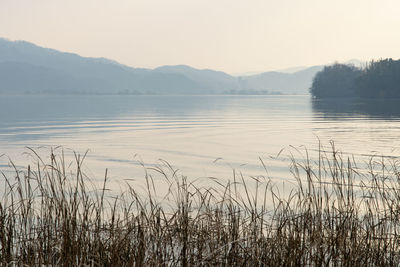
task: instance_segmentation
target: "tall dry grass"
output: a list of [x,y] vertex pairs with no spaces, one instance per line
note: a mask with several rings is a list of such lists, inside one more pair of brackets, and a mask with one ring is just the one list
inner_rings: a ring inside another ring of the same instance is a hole
[[377,161],[373,158],[368,162],[366,172],[356,167],[352,159],[345,157],[334,148],[330,153],[321,152],[319,158],[314,162],[306,156],[302,162],[293,159],[290,168],[297,183],[284,193],[266,177],[245,177],[235,172],[230,181],[213,179],[207,186],[180,175],[167,163],[154,169],[165,178],[162,182],[166,193],[161,195],[156,192],[160,182],[147,173],[143,179],[145,191],[127,182],[125,191],[120,194],[109,192],[107,172],[101,187],[97,188],[82,172],[85,155],[76,155],[73,164],[66,163],[62,152],[51,152],[51,157],[46,161],[36,155],[35,165],[29,165],[26,169],[14,167],[14,174],[3,173],[5,187],[0,204],[0,262],[4,265],[122,266],[302,266],[306,265],[357,266],[395,266],[400,264],[400,240],[398,235],[400,228],[400,178],[397,160],[381,158]]

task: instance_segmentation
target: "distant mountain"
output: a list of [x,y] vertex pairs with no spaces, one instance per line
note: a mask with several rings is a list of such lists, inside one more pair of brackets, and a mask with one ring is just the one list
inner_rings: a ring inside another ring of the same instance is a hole
[[202,92],[211,93],[222,93],[226,91],[232,90],[236,90],[240,89],[237,78],[229,75],[223,72],[208,69],[200,70],[184,65],[179,65],[175,66],[164,66],[157,68],[153,70],[154,73],[173,74],[179,74],[184,76],[188,78],[197,84],[200,88]]
[[132,68],[104,58],[87,58],[71,53],[64,53],[53,49],[43,48],[24,41],[9,41],[5,39],[0,39],[0,57],[1,71],[0,92],[13,93],[21,93],[26,92],[35,93],[98,93],[103,94],[107,93],[114,94],[118,93],[161,94],[213,94],[238,89],[237,79],[225,73],[211,70],[199,70],[186,66],[165,66],[153,70]]
[[270,93],[289,94],[307,94],[314,75],[324,67],[316,66],[292,72],[267,72],[255,75],[235,77],[223,72],[208,69],[202,70],[183,65],[173,66],[164,66],[154,69],[133,68],[105,58],[94,58],[82,57],[76,54],[62,52],[52,49],[40,47],[26,41],[10,41],[6,39],[0,38],[0,93],[13,94],[36,93],[68,94],[66,93],[81,94],[266,94]]
[[198,83],[179,73],[173,73],[167,74],[145,69],[135,69],[104,58],[87,58],[74,54],[60,52],[56,50],[39,47],[33,44],[22,41],[9,41],[5,39],[0,39],[0,92],[7,93],[21,93],[25,92],[34,93],[108,93],[112,94],[121,93],[185,94],[195,93],[202,88]]
[[297,66],[299,67],[294,67],[288,68],[277,70],[278,72],[287,73],[293,73],[309,68],[305,66]]
[[105,93],[110,86],[108,80],[97,78],[91,78],[80,76],[76,76],[54,69],[22,62],[10,61],[0,62],[0,92],[21,94],[28,93],[32,94],[37,93]]
[[307,94],[312,82],[314,75],[319,71],[323,69],[323,66],[313,66],[315,67],[310,67],[303,70],[292,73],[274,72],[275,71],[261,73],[261,74],[250,76],[238,77],[241,88],[246,90],[263,91],[273,92],[285,94]]

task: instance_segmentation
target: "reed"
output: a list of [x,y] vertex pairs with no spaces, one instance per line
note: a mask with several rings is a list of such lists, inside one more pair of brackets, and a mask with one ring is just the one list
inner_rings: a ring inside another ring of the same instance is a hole
[[14,174],[4,173],[4,191],[0,203],[0,260],[2,265],[119,266],[293,266],[315,265],[350,266],[383,265],[392,266],[400,264],[400,173],[397,159],[371,158],[366,169],[357,168],[352,158],[346,158],[333,147],[331,153],[320,151],[318,160],[313,161],[306,155],[301,162],[293,159],[290,167],[296,184],[284,193],[265,176],[247,177],[235,172],[230,181],[212,178],[207,185],[180,175],[166,162],[153,169],[163,177],[162,184],[167,190],[161,194],[157,191],[161,182],[147,172],[143,178],[144,190],[128,182],[124,192],[114,193],[108,189],[107,170],[101,187],[97,187],[82,171],[85,155],[76,154],[72,163],[67,163],[63,153],[52,151],[49,160],[43,159],[32,150],[34,164],[24,168],[14,167]]

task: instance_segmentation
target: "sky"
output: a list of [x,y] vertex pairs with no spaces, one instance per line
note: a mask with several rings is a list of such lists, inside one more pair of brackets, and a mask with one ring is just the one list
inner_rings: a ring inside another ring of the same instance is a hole
[[210,68],[232,73],[254,72],[281,69],[298,66],[307,66],[346,61],[352,59],[367,60],[391,57],[397,60],[400,56],[400,1],[394,0],[141,0],[0,0],[0,36],[12,40],[24,40],[46,47],[90,57],[105,57],[133,67],[153,68],[163,65],[173,65],[184,64],[199,68]]

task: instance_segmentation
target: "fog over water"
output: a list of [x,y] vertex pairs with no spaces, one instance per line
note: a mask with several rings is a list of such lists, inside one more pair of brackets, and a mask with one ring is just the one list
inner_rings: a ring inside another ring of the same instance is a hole
[[[232,179],[232,168],[248,175],[267,175],[277,181],[291,180],[289,155],[301,160],[307,149],[312,158],[316,159],[319,140],[329,151],[329,141],[334,139],[336,147],[348,155],[354,154],[360,162],[367,160],[366,155],[399,155],[399,136],[400,122],[399,101],[395,100],[383,102],[354,99],[345,100],[314,100],[309,96],[1,96],[0,101],[0,154],[8,155],[19,167],[33,162],[25,152],[30,152],[26,147],[34,148],[44,158],[49,157],[50,148],[62,146],[67,156],[73,151],[83,153],[89,149],[85,170],[86,174],[101,180],[107,167],[112,180],[134,179],[139,180],[144,178],[144,170],[140,162],[148,166],[159,163],[159,159],[166,160],[183,174],[193,178],[210,176],[225,179]],[[3,167],[8,164],[8,158],[2,155],[0,162]],[[263,170],[260,157],[267,166],[268,173]]]

